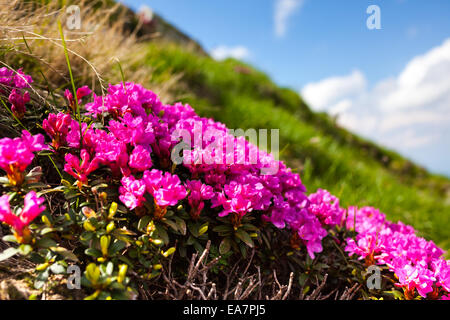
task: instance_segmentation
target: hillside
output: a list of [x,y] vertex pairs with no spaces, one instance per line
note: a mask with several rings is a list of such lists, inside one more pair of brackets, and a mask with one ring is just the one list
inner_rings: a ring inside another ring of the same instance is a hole
[[[326,114],[313,112],[294,89],[280,87],[254,66],[232,59],[216,62],[199,43],[155,13],[147,22],[129,9],[111,0],[83,1],[16,1],[0,7],[0,150],[0,299],[128,299],[257,300],[450,299],[450,271],[445,249],[449,249],[450,179],[431,173],[392,150],[385,149],[338,126],[336,120]],[[190,138],[213,131],[216,139],[185,148],[187,155],[209,157],[222,154],[244,162],[176,162],[177,142],[173,138],[181,128]],[[280,162],[265,148],[231,135],[227,129],[279,129]],[[82,30],[68,30],[63,24],[67,16],[64,5],[78,3],[83,17]],[[378,272],[379,285],[370,286],[372,266]],[[276,165],[279,170],[267,176],[262,169]],[[248,157],[248,150],[256,151],[259,159]]]
[[180,75],[180,80],[172,89],[176,99],[192,104],[201,115],[214,118],[232,128],[280,128],[280,139],[281,159],[287,161],[288,165],[296,169],[310,192],[314,192],[318,188],[326,188],[343,200],[344,205],[356,204],[378,207],[394,221],[401,220],[416,227],[426,236],[435,239],[442,247],[450,246],[447,227],[450,222],[450,181],[445,177],[432,174],[394,151],[381,147],[338,126],[333,119],[326,114],[313,112],[293,89],[278,87],[270,78],[253,67],[232,59],[220,62],[196,52],[164,38],[163,33],[159,39],[155,39],[148,45],[145,63],[153,68],[153,80],[163,83],[169,73]]
[[[368,205],[380,208],[393,221],[401,220],[416,227],[423,236],[434,239],[436,243],[445,248],[450,246],[448,227],[450,223],[450,179],[433,174],[395,152],[379,146],[338,126],[333,118],[324,113],[313,112],[295,90],[278,87],[269,77],[252,66],[236,60],[215,61],[202,48],[200,44],[172,25],[156,13],[150,23],[141,23],[137,15],[126,7],[109,0],[90,2],[81,6],[95,12],[106,7],[109,13],[109,29],[100,37],[98,32],[86,37],[84,41],[91,41],[93,45],[68,43],[87,60],[73,56],[72,66],[76,81],[80,85],[98,80],[90,67],[95,66],[105,83],[121,81],[122,77],[120,69],[113,59],[105,59],[106,55],[116,57],[122,65],[125,80],[139,82],[151,88],[161,96],[166,104],[178,101],[190,103],[201,116],[211,117],[231,128],[280,129],[280,158],[301,175],[303,181],[309,192],[313,192],[318,188],[325,188],[340,198],[343,205]],[[9,51],[4,51],[5,59],[13,66],[26,66],[33,77],[40,78],[43,71],[51,88],[70,86],[64,58],[60,53],[60,48],[49,49],[43,47],[41,42],[28,41],[18,55],[11,55]],[[57,73],[35,64],[34,56],[41,56]],[[125,30],[133,35],[125,37],[126,45],[112,39]],[[27,47],[33,50],[32,55],[26,55]],[[84,24],[91,26],[95,16]],[[55,35],[58,30],[47,30]],[[134,49],[131,56],[129,49],[131,45]],[[91,66],[85,62],[90,60]],[[79,38],[75,31],[74,37]]]

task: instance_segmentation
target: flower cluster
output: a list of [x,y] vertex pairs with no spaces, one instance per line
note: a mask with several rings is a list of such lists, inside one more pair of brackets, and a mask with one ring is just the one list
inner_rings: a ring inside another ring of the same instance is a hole
[[44,198],[39,198],[35,192],[31,191],[25,195],[24,200],[24,205],[20,212],[17,215],[13,213],[10,207],[9,199],[9,195],[4,195],[0,197],[0,221],[5,223],[11,226],[14,230],[16,237],[20,243],[27,243],[30,239],[30,231],[28,226],[41,212],[45,210],[45,206],[41,206],[44,201]]
[[388,266],[389,270],[395,273],[398,279],[396,286],[404,288],[406,298],[413,298],[416,290],[423,297],[438,297],[441,292],[450,292],[450,263],[442,258],[443,251],[432,242],[416,236],[413,228],[400,222],[394,223],[387,221],[385,215],[378,210],[371,207],[364,207],[359,209],[355,207],[349,207],[345,226],[349,229],[354,228],[357,233],[356,239],[348,238],[346,249],[350,255],[356,254],[360,259],[364,259],[367,265],[378,264]]
[[[171,105],[162,103],[154,93],[135,83],[122,83],[117,85],[110,85],[105,96],[94,95],[84,107],[87,112],[82,120],[78,118],[76,108],[91,91],[87,86],[77,89],[75,99],[70,91],[64,93],[69,105],[68,113],[49,114],[42,124],[43,129],[51,140],[50,148],[63,163],[64,171],[75,179],[80,192],[86,191],[99,172],[118,193],[118,197],[125,206],[139,216],[152,214],[158,224],[172,207],[177,206],[181,202],[194,221],[211,212],[224,219],[229,219],[235,231],[246,225],[245,218],[253,216],[280,229],[288,229],[292,232],[291,246],[295,248],[305,247],[311,258],[323,250],[322,241],[333,228],[356,231],[356,237],[346,239],[346,251],[362,260],[368,265],[385,265],[398,279],[396,285],[403,288],[407,298],[414,298],[416,290],[422,297],[447,297],[450,290],[450,264],[442,258],[443,251],[432,242],[416,236],[414,229],[406,225],[387,221],[385,215],[372,207],[342,209],[338,198],[321,188],[308,196],[299,175],[293,172],[269,153],[259,149],[243,137],[237,137],[230,133],[224,124],[198,116],[190,106],[179,103]],[[0,168],[6,172],[10,185],[17,188],[24,184],[26,169],[34,159],[34,152],[49,148],[44,142],[44,135],[33,135],[23,130],[21,138],[0,138]],[[25,195],[23,208],[17,215],[10,209],[10,195],[0,196],[0,220],[13,228],[17,239],[22,243],[28,243],[30,231],[27,226],[46,208],[33,190]],[[20,71],[13,73],[4,68],[0,68],[0,84],[18,89],[27,87],[32,80]],[[23,111],[28,96],[12,89],[10,99],[15,113]],[[109,247],[108,236],[103,236],[105,247]],[[173,159],[178,155],[184,160],[179,163]],[[84,227],[91,230],[89,220]],[[187,143],[179,150],[180,142]]]
[[[81,148],[81,164],[77,155],[66,153],[64,170],[77,179],[79,187],[88,184],[88,175],[101,166],[109,167],[113,177],[121,178],[120,199],[129,209],[141,212],[144,208],[146,194],[153,196],[155,207],[155,215],[163,216],[167,208],[186,198],[191,210],[191,215],[198,218],[204,208],[205,201],[211,201],[211,207],[221,207],[220,216],[231,216],[234,225],[238,228],[243,217],[249,214],[259,214],[279,228],[289,227],[306,246],[311,256],[322,250],[321,239],[327,234],[323,226],[334,221],[334,217],[322,222],[320,217],[315,210],[308,210],[309,201],[299,175],[294,173],[281,162],[274,159],[272,155],[260,150],[244,138],[231,135],[225,125],[206,118],[199,117],[190,106],[177,103],[173,105],[163,105],[154,93],[135,83],[111,85],[106,96],[93,96],[93,101],[84,106],[93,119],[108,119],[106,127],[98,129],[83,122],[80,136],[79,123],[68,114],[50,114],[42,126],[52,140],[52,148],[57,151],[60,147]],[[171,157],[174,146],[181,142],[179,132],[187,132],[192,141],[197,136],[204,137],[195,146],[183,149],[183,166],[190,172],[191,180],[183,182],[178,175],[167,172],[173,165]],[[76,91],[78,99],[91,92],[85,89]],[[263,169],[278,168],[273,174],[263,174]],[[66,98],[71,102],[74,98],[67,92]]]
[[11,104],[11,110],[18,119],[22,119],[26,111],[25,104],[30,101],[30,96],[28,92],[21,90],[29,87],[32,82],[32,78],[28,75],[24,74],[20,68],[16,71],[3,67],[0,70],[0,93],[4,93],[9,92],[9,96],[8,99]]
[[34,152],[40,151],[48,147],[44,144],[44,137],[40,134],[32,136],[28,131],[24,130],[22,133],[22,137],[18,137],[13,139],[9,138],[0,139],[0,168],[6,172],[10,184],[14,186],[20,186],[23,182],[25,177],[24,170],[30,165],[34,158]]

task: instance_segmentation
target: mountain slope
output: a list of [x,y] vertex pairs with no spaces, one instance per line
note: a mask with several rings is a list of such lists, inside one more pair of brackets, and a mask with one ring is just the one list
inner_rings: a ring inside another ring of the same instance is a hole
[[[312,112],[298,94],[291,89],[278,87],[269,77],[250,66],[232,59],[220,62],[209,57],[199,44],[157,15],[150,24],[141,25],[136,17],[129,9],[122,7],[122,13],[110,16],[112,21],[123,19],[125,28],[132,32],[137,27],[138,42],[134,44],[130,42],[120,43],[121,39],[131,39],[112,27],[103,32],[95,32],[83,39],[83,43],[69,42],[69,46],[93,63],[100,66],[98,70],[106,81],[117,83],[121,78],[120,69],[111,57],[119,57],[124,73],[125,80],[139,82],[164,97],[165,102],[181,101],[190,103],[200,115],[211,117],[226,124],[230,128],[280,129],[280,158],[300,174],[309,192],[313,192],[318,188],[326,188],[340,198],[343,206],[356,205],[368,205],[380,208],[393,221],[399,220],[412,225],[428,238],[432,239],[443,248],[449,248],[450,202],[449,198],[450,182],[447,178],[432,174],[396,153],[359,137],[336,125],[335,121],[325,114]],[[26,46],[20,42],[13,43],[22,47],[20,51],[12,51],[12,44],[4,44],[6,49],[0,58],[16,68],[23,67],[36,79],[41,79],[41,71],[52,84],[48,88],[64,88],[70,85],[64,58],[60,47],[51,47],[49,42],[30,40]],[[96,83],[95,75],[83,60],[71,55],[71,63],[77,84]],[[54,25],[48,24],[48,28],[43,30],[49,38],[58,38],[58,30]],[[97,1],[99,9],[105,2],[109,10],[113,1]],[[45,63],[37,64],[34,56],[44,57]],[[12,22],[11,11],[4,24]],[[28,45],[34,54],[26,54]],[[73,38],[80,38],[76,33]]]
[[342,199],[343,205],[368,205],[378,207],[393,220],[401,220],[416,227],[424,235],[436,240],[444,248],[449,247],[448,230],[450,211],[447,194],[450,182],[444,177],[430,174],[424,169],[394,152],[384,149],[337,126],[331,118],[326,115],[312,112],[297,93],[289,89],[278,87],[264,74],[247,65],[231,59],[220,62],[163,39],[149,44],[145,63],[153,68],[153,78],[156,82],[165,80],[168,73],[180,75],[180,80],[174,88],[176,99],[189,103],[203,116],[210,116],[232,128],[268,128],[280,129],[280,140],[281,158],[300,173],[305,184],[311,193],[318,188],[326,188]]

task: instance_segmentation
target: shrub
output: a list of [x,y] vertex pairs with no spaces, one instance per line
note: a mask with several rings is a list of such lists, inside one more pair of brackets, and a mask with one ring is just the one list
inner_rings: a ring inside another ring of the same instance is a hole
[[[64,94],[66,106],[60,112],[47,114],[31,128],[23,128],[21,137],[0,139],[0,167],[7,175],[1,179],[3,195],[0,199],[0,220],[11,227],[12,234],[3,237],[13,245],[1,254],[1,261],[17,255],[35,263],[34,287],[41,290],[46,282],[56,281],[52,274],[65,274],[68,266],[74,263],[85,270],[81,281],[87,299],[133,299],[143,295],[142,283],[149,293],[164,281],[174,290],[172,279],[188,278],[179,297],[184,298],[194,274],[202,261],[218,282],[225,281],[218,271],[232,273],[232,263],[247,259],[246,274],[251,262],[262,268],[263,277],[279,283],[273,270],[278,270],[284,280],[289,279],[289,290],[274,296],[288,298],[294,275],[301,298],[313,287],[312,297],[328,297],[339,289],[350,298],[346,285],[358,286],[358,298],[446,298],[450,285],[449,265],[441,256],[443,252],[432,242],[416,236],[412,227],[386,221],[384,215],[372,207],[341,209],[338,199],[324,189],[308,195],[300,177],[271,155],[259,149],[241,137],[232,136],[223,124],[198,116],[188,104],[164,105],[156,94],[135,83],[125,82],[109,86],[107,95],[98,96],[85,86]],[[32,80],[21,72],[2,68],[0,76],[2,95],[9,99],[2,102],[17,125],[24,126],[21,120],[30,117],[27,88]],[[384,288],[366,289],[362,287],[367,278],[366,267],[376,264],[383,269]],[[252,277],[243,292],[235,297],[248,298],[255,288]],[[180,142],[194,141],[200,136],[198,143],[179,149]],[[194,267],[196,252],[205,253]],[[189,271],[183,264],[192,256]],[[173,158],[182,155],[185,161],[178,163]],[[278,168],[271,174],[263,174],[269,168]],[[324,287],[327,295],[318,294]]]

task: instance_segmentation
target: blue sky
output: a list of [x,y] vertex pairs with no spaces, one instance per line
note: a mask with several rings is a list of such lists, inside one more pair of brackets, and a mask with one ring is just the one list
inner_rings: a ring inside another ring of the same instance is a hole
[[[436,172],[450,174],[450,71],[450,39],[450,2],[446,0],[415,1],[411,0],[348,0],[342,1],[326,0],[124,0],[122,2],[137,10],[143,5],[147,5],[200,43],[218,59],[230,55],[243,59],[269,74],[278,84],[290,87],[300,92],[313,109],[324,111],[337,115],[340,124],[360,134],[398,151]],[[381,29],[369,30],[365,24],[370,15],[365,11],[369,5],[377,5],[380,9]]]

